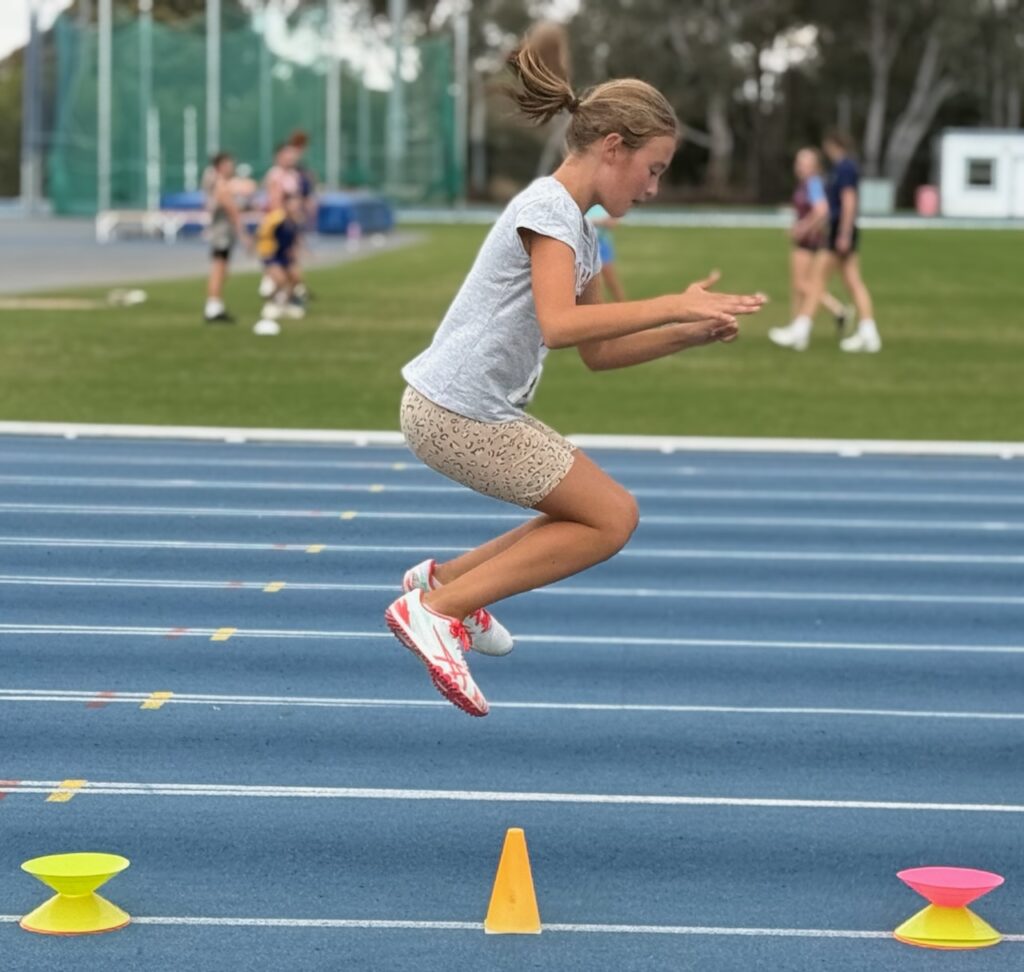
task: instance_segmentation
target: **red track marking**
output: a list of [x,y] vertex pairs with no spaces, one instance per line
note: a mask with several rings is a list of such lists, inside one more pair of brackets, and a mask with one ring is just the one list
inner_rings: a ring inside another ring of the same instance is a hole
[[116,697],[116,693],[109,691],[104,691],[96,694],[96,698],[86,704],[86,709],[100,709],[104,708],[109,704],[110,700]]

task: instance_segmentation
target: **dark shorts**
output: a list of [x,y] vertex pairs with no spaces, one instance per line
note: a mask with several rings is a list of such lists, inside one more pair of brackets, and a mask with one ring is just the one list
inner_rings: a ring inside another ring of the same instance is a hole
[[[841,257],[846,254],[838,254],[836,247],[836,243],[839,231],[839,222],[834,222],[830,224],[828,246],[829,250],[835,253]],[[848,254],[856,253],[858,249],[859,233],[858,227],[855,225],[852,232],[851,245]]]
[[228,261],[230,259],[232,252],[232,247],[225,248],[211,248],[211,259]]
[[811,240],[796,240],[793,244],[795,249],[801,250],[811,253],[817,253],[823,246],[823,240],[819,239]]
[[271,256],[263,259],[263,265],[269,267],[275,265],[280,266],[287,270],[294,264],[294,253],[290,250],[278,250]]

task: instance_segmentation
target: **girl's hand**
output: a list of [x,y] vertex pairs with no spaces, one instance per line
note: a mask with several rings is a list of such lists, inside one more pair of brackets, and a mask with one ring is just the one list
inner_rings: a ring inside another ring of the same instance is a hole
[[717,342],[728,343],[733,342],[739,335],[739,323],[734,319],[730,322],[711,319],[694,322],[690,325],[686,325],[694,340],[694,345],[704,345]]
[[764,295],[735,295],[716,293],[709,290],[720,278],[719,271],[713,271],[708,277],[689,286],[679,298],[679,319],[685,321],[712,320],[729,324],[735,324],[735,315],[756,313],[765,301]]

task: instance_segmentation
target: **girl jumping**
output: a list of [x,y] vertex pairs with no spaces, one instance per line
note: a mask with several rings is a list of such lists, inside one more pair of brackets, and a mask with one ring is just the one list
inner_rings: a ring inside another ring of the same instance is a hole
[[422,660],[441,695],[472,716],[486,716],[489,705],[469,672],[464,653],[508,654],[513,638],[485,607],[501,599],[547,585],[608,559],[624,546],[639,523],[634,497],[563,437],[524,411],[535,392],[547,352],[573,346],[592,371],[635,365],[703,344],[736,339],[738,315],[757,312],[764,298],[711,292],[717,274],[682,291],[647,300],[602,304],[596,231],[583,215],[596,203],[620,218],[635,204],[653,199],[679,142],[679,124],[670,105],[657,90],[637,79],[611,80],[576,97],[559,58],[545,58],[537,38],[551,33],[532,31],[509,59],[520,85],[513,96],[526,117],[541,124],[566,109],[571,113],[565,160],[553,175],[538,179],[511,201],[489,233],[428,348],[402,369],[407,386],[401,404],[401,427],[410,448],[426,465],[478,492],[536,511],[537,516],[511,531],[443,564],[430,559],[406,571],[403,594],[386,609],[385,620],[399,640]]

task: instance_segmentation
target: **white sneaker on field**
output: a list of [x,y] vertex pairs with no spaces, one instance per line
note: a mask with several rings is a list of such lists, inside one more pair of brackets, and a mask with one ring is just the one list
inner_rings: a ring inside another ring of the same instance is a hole
[[385,612],[386,623],[398,639],[424,663],[436,688],[449,701],[470,715],[479,717],[486,716],[489,711],[488,703],[472,678],[463,654],[470,644],[469,634],[460,620],[435,613],[422,603],[423,591],[416,587],[392,603]]
[[875,322],[861,321],[854,333],[840,342],[840,347],[844,352],[861,353],[876,353],[881,350],[882,344]]
[[769,339],[778,346],[798,351],[805,351],[809,344],[810,328],[802,319],[797,319],[785,327],[771,328],[768,333]]
[[[507,655],[515,645],[510,632],[485,609],[481,608],[465,618],[463,622],[470,634],[472,649],[478,653],[496,657]],[[407,592],[417,588],[425,592],[439,588],[443,585],[435,576],[436,560],[428,559],[407,570],[403,579],[403,590]]]

